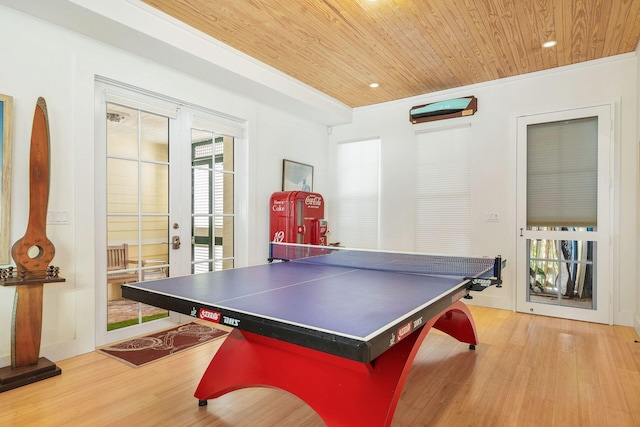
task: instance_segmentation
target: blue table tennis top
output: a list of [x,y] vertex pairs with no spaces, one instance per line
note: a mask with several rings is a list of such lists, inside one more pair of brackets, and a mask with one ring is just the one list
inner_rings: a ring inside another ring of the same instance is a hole
[[426,323],[429,319],[465,295],[466,281],[460,277],[411,274],[292,262],[280,262],[270,264],[122,285],[123,297],[194,316],[204,308],[221,314],[221,322],[243,329],[350,358],[365,361],[373,359],[392,344],[400,328],[409,323]]

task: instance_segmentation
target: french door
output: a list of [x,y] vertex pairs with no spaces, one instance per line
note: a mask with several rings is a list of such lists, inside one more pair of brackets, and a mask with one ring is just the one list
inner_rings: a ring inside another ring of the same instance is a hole
[[242,137],[241,124],[156,96],[105,83],[96,82],[96,176],[103,177],[96,190],[100,203],[96,225],[97,231],[106,230],[105,238],[96,232],[97,307],[96,312],[96,342],[101,345],[160,329],[179,321],[179,314],[122,298],[120,287],[125,284],[234,267],[235,254],[235,146]]
[[179,162],[178,137],[180,110],[178,105],[120,87],[97,81],[96,86],[96,215],[96,341],[99,346],[174,324],[175,320],[168,311],[122,298],[120,285],[167,277],[176,274],[173,256],[180,247],[171,245],[181,237],[178,233],[180,220],[179,205],[174,196],[178,186],[175,170]]
[[517,117],[517,263],[516,310],[522,312],[602,323],[611,323],[611,258],[612,148],[612,105],[604,105],[571,110]]

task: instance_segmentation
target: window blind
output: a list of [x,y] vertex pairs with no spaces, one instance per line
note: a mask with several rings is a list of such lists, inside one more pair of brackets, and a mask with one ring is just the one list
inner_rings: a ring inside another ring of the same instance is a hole
[[550,226],[555,227],[595,227],[597,223],[597,154],[598,117],[589,117],[570,120],[530,125],[527,128],[527,223],[528,227]]
[[335,209],[336,215],[335,219],[331,236],[332,241],[338,241],[345,247],[355,248],[378,249],[379,182],[380,142],[378,138],[359,141],[339,143],[337,149],[337,174],[336,179],[337,185]]
[[416,134],[416,154],[415,159],[416,175],[414,213],[415,225],[415,250],[419,252],[461,255],[470,255],[471,246],[470,195],[471,170],[470,163],[471,129],[470,124],[456,127],[426,131]]

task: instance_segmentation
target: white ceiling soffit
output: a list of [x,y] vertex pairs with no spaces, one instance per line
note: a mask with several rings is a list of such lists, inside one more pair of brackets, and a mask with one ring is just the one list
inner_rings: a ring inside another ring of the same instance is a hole
[[154,61],[260,102],[329,126],[347,123],[352,121],[352,109],[344,104],[214,39],[187,26],[136,0],[0,0],[1,4]]

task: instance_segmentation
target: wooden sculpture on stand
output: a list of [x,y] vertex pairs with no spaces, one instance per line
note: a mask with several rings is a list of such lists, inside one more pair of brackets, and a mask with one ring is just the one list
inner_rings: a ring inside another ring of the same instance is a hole
[[0,270],[0,285],[16,286],[12,322],[11,349],[11,365],[0,369],[0,392],[8,390],[58,375],[62,372],[53,362],[39,356],[41,339],[42,321],[43,286],[47,283],[65,281],[58,274],[58,268],[49,265],[55,254],[54,244],[46,237],[46,220],[49,190],[50,163],[49,158],[49,130],[46,104],[44,98],[39,98],[35,110],[32,130],[30,154],[30,204],[28,224],[25,235],[14,244],[11,250],[11,254],[16,266]]

